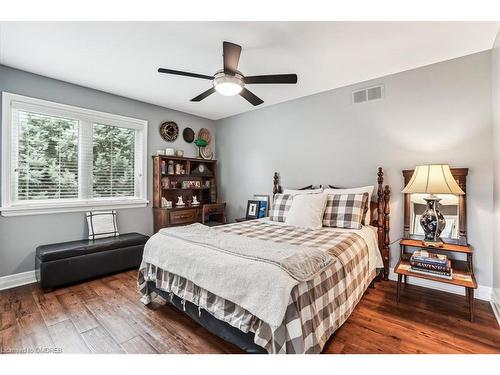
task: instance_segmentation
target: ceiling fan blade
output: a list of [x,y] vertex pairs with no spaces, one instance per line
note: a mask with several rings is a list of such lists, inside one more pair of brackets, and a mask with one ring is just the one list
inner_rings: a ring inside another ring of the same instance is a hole
[[277,74],[275,75],[270,75],[250,76],[244,77],[244,83],[247,84],[297,84],[297,74]]
[[224,69],[224,73],[232,74],[236,73],[238,66],[242,47],[234,43],[223,41],[223,55]]
[[178,75],[191,77],[213,80],[214,78],[213,76],[209,76],[195,73],[186,72],[168,69],[163,68],[159,68],[157,72]]
[[263,103],[263,100],[262,100],[250,91],[245,88],[243,88],[239,95],[246,99],[246,100],[252,104],[252,105],[257,106]]
[[199,102],[215,92],[216,91],[214,87],[212,87],[199,95],[192,99],[190,100],[193,102]]

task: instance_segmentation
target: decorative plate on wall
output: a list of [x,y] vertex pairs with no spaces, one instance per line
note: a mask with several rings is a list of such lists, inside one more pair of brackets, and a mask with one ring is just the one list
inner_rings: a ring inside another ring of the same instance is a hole
[[211,141],[211,134],[209,130],[205,128],[201,128],[198,133],[198,138],[204,139],[209,145]]
[[164,140],[168,142],[172,142],[176,140],[178,136],[179,131],[178,126],[175,122],[171,121],[167,121],[167,122],[162,123],[159,130],[161,136]]
[[208,160],[212,159],[213,157],[213,152],[211,149],[210,145],[207,145],[207,146],[200,148],[200,154],[203,159]]
[[195,133],[194,134],[194,130],[188,127],[183,130],[183,136],[184,140],[188,143],[192,143],[194,141],[194,137]]

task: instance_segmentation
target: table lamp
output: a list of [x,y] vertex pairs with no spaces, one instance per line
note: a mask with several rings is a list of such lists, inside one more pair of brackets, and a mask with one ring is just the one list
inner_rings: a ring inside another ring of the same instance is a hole
[[423,198],[427,204],[427,208],[421,217],[420,222],[425,234],[424,245],[429,246],[439,247],[443,245],[440,235],[445,227],[446,223],[444,216],[439,211],[439,201],[442,199],[434,194],[445,194],[464,195],[465,193],[459,186],[451,173],[449,165],[443,164],[437,165],[424,165],[416,167],[412,176],[406,187],[401,192],[409,194],[415,193],[430,194]]

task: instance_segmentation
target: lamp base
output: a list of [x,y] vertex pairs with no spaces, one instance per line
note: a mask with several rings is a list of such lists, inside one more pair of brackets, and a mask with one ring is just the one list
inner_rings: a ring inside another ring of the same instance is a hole
[[427,203],[427,207],[425,211],[421,216],[420,223],[422,227],[425,234],[424,242],[426,246],[430,246],[437,247],[443,246],[443,243],[440,238],[441,232],[445,229],[446,223],[444,216],[440,213],[438,208],[439,204],[440,198],[432,194],[424,199]]

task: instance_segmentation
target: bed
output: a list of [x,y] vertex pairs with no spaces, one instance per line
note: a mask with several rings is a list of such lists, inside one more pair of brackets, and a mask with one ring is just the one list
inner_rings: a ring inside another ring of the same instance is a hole
[[[148,241],[138,275],[138,286],[142,296],[141,301],[147,305],[159,295],[216,335],[251,353],[320,353],[331,335],[346,321],[367,288],[388,275],[389,258],[390,188],[383,185],[383,170],[379,168],[376,201],[370,203],[372,222],[359,229],[342,229],[336,228],[306,229],[271,221],[267,218],[211,228],[199,224],[176,229],[161,230]],[[275,173],[273,193],[281,193],[278,175]]]

